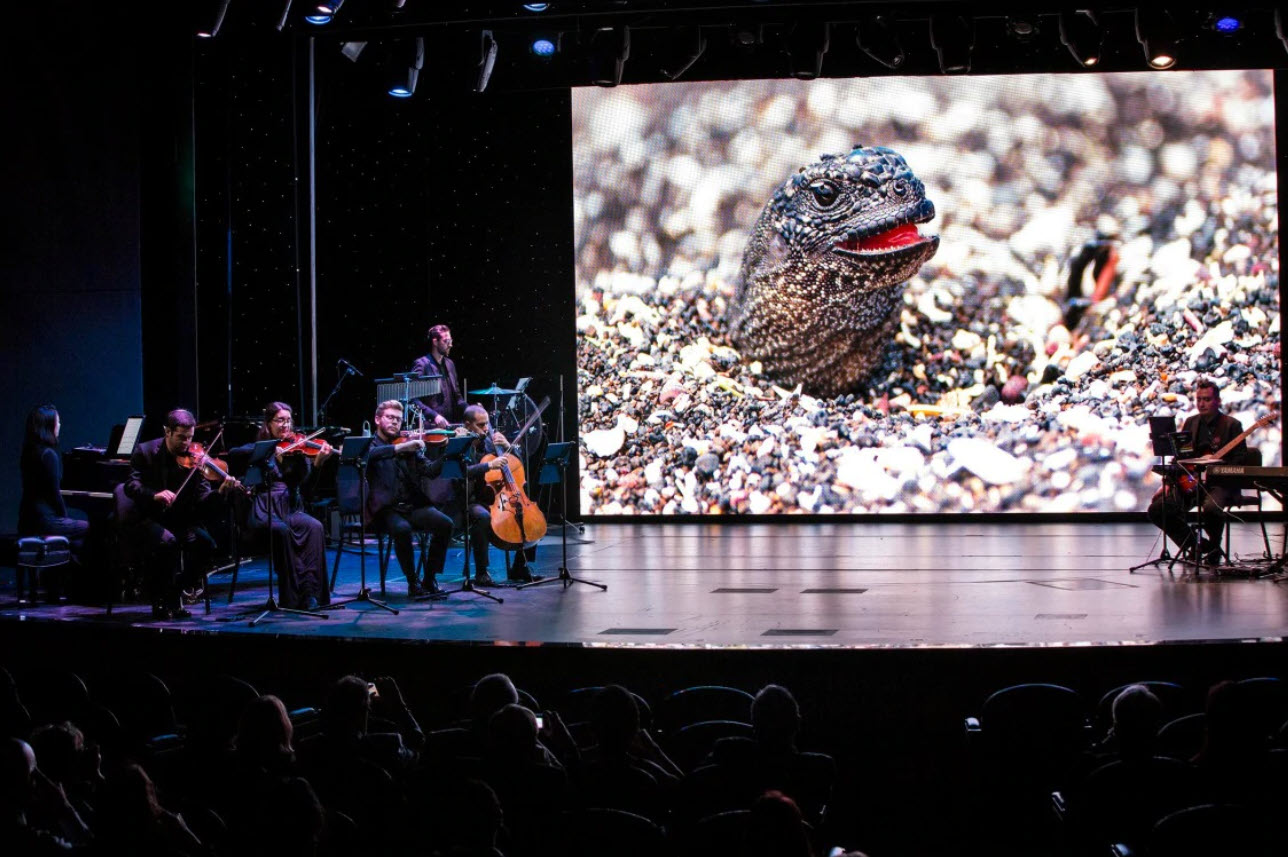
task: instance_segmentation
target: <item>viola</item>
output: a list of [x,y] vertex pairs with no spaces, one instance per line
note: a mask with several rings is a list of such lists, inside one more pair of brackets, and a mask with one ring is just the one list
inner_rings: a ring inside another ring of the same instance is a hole
[[445,444],[450,438],[458,436],[458,432],[450,429],[440,429],[436,428],[423,430],[405,430],[400,433],[400,442],[422,440],[427,445],[434,445]]

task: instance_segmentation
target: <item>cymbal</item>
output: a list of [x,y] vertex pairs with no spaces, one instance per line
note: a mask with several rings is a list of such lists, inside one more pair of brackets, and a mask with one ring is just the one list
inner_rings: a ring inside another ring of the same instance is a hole
[[495,383],[488,388],[468,391],[469,395],[505,395],[516,394],[521,392],[517,390],[498,387]]

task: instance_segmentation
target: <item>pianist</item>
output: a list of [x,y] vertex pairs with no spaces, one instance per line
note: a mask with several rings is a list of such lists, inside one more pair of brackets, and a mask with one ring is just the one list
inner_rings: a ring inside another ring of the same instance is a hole
[[[1222,486],[1205,486],[1201,483],[1187,492],[1170,477],[1153,497],[1148,510],[1149,517],[1181,550],[1210,563],[1219,562],[1221,557],[1221,539],[1224,527],[1223,506],[1238,490]],[[1244,428],[1237,419],[1221,412],[1220,393],[1214,382],[1202,377],[1195,383],[1194,403],[1198,413],[1187,418],[1181,431],[1190,433],[1194,440],[1194,457],[1214,454],[1241,434]],[[1206,537],[1196,546],[1191,544],[1192,532],[1185,519],[1185,512],[1202,501],[1202,521]],[[1243,464],[1247,451],[1247,443],[1241,440],[1221,461],[1231,464]]]
[[90,525],[88,521],[70,517],[60,492],[62,477],[62,459],[57,447],[61,424],[59,415],[54,405],[46,404],[35,407],[28,415],[20,461],[21,483],[21,495],[19,513],[19,531],[21,536],[61,535],[67,537],[75,556],[81,556]]

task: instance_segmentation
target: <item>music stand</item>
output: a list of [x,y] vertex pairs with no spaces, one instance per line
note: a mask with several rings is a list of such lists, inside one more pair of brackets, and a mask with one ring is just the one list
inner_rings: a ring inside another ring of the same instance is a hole
[[273,501],[273,461],[279,441],[274,438],[255,442],[247,466],[247,473],[255,467],[260,477],[259,484],[264,486],[268,524],[268,596],[266,602],[259,610],[257,616],[248,623],[252,628],[271,614],[285,614],[305,616],[323,619],[329,618],[326,614],[313,611],[282,607],[277,602],[273,594],[276,574],[273,546],[273,524],[274,520]]
[[570,463],[575,444],[570,442],[549,444],[538,479],[538,485],[560,484],[562,489],[561,522],[561,534],[562,556],[558,575],[541,580],[520,584],[516,589],[521,589],[553,583],[560,583],[565,589],[575,583],[590,585],[606,591],[607,585],[571,576],[567,567],[567,523],[566,519],[567,493],[566,469]]
[[[1175,416],[1150,416],[1148,420],[1153,451],[1159,460],[1157,467],[1164,480],[1165,491],[1170,487],[1179,492],[1179,486],[1174,484],[1177,469],[1176,420]],[[1133,573],[1143,568],[1167,563],[1169,572],[1179,557],[1171,555],[1168,544],[1167,527],[1170,506],[1164,497],[1162,508],[1163,517],[1161,529],[1162,547],[1160,554],[1155,558],[1131,567],[1128,573]],[[1170,463],[1165,460],[1170,457]]]
[[368,488],[365,472],[370,448],[374,440],[373,436],[351,436],[343,440],[340,452],[340,466],[348,465],[354,467],[358,474],[360,505],[359,517],[360,525],[360,588],[356,595],[350,598],[332,602],[320,609],[326,610],[347,608],[349,604],[357,602],[367,603],[396,615],[400,610],[390,606],[386,602],[372,598],[366,583],[365,569],[367,532],[366,525],[367,492]]
[[440,476],[450,479],[462,479],[464,484],[464,507],[463,511],[465,532],[464,545],[463,584],[458,588],[425,594],[421,599],[440,599],[458,593],[469,593],[503,603],[503,599],[474,586],[470,576],[471,546],[472,542],[471,531],[472,521],[470,515],[470,480],[468,476],[468,464],[471,462],[476,435],[472,435],[450,438],[442,454],[443,462]]

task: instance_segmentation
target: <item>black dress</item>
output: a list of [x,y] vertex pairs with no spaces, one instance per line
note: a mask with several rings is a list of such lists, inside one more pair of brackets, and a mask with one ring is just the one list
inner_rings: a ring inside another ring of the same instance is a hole
[[80,552],[89,530],[89,521],[69,517],[61,494],[62,460],[56,447],[41,445],[26,448],[21,460],[21,481],[22,489],[19,513],[19,532],[21,536],[61,535],[67,537],[74,551]]
[[316,477],[317,470],[305,455],[286,456],[280,468],[275,459],[268,465],[272,481],[271,492],[261,485],[253,491],[245,525],[249,531],[267,533],[271,509],[273,562],[280,588],[280,603],[285,607],[306,607],[311,597],[321,605],[329,604],[330,594],[326,572],[325,535],[322,523],[303,510],[301,487],[310,484]]

